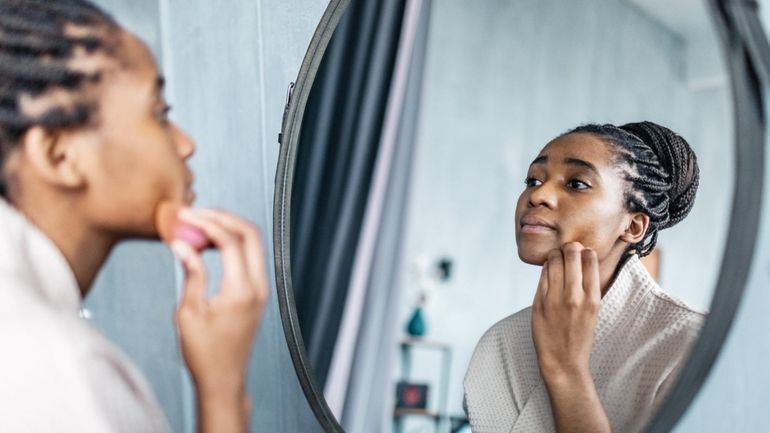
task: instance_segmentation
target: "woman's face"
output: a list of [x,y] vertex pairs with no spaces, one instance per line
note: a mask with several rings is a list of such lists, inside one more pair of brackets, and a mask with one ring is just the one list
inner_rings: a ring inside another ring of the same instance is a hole
[[526,263],[540,265],[544,264],[549,251],[562,247],[565,243],[580,242],[586,247],[594,249],[601,261],[611,255],[620,257],[627,244],[620,239],[630,221],[630,215],[623,206],[625,180],[621,178],[614,161],[611,148],[594,135],[582,133],[572,133],[556,139],[546,145],[529,167],[525,188],[518,200],[516,214],[516,239],[520,258]]
[[98,108],[94,125],[76,131],[78,146],[82,148],[80,162],[87,181],[87,192],[84,200],[87,217],[93,225],[119,237],[156,237],[154,221],[155,210],[160,202],[167,201],[190,205],[195,198],[191,188],[193,177],[185,162],[195,151],[195,144],[166,117],[168,107],[163,97],[163,81],[153,58],[146,46],[134,36],[124,31],[115,57],[103,71],[98,90]]

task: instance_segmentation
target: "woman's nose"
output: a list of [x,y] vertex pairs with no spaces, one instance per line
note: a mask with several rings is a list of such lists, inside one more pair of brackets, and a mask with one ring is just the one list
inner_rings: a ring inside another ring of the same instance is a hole
[[179,155],[185,160],[191,157],[195,153],[196,147],[194,142],[191,137],[175,125],[174,126],[174,138],[178,151]]
[[556,193],[554,186],[551,182],[546,182],[534,188],[530,194],[529,201],[530,206],[534,207],[543,206],[550,208],[554,208],[557,202]]

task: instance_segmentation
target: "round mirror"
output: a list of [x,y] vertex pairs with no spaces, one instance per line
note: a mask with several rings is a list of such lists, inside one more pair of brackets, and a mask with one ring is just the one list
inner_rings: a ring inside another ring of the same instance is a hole
[[[553,0],[480,2],[413,0],[331,1],[287,102],[276,188],[275,215],[277,274],[284,327],[299,379],[318,418],[328,431],[370,432],[383,431],[498,432],[552,431],[575,413],[613,431],[669,431],[697,392],[716,356],[736,310],[751,262],[761,199],[764,127],[756,68],[767,42],[756,38],[756,10],[747,5],[727,2],[635,0],[561,2]],[[567,364],[571,373],[568,391],[557,389]]]

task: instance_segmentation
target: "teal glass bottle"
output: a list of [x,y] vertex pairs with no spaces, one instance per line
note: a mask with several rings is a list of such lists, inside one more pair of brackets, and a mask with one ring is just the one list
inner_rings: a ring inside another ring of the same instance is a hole
[[407,332],[410,336],[417,337],[423,337],[426,332],[426,324],[422,310],[422,306],[418,306],[415,310],[410,319],[407,326]]

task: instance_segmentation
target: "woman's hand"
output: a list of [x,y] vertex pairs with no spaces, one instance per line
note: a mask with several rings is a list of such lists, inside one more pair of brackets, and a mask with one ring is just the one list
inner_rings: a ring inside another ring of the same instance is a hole
[[178,214],[180,219],[200,229],[209,238],[221,255],[222,277],[218,293],[210,299],[207,295],[207,273],[200,254],[182,241],[173,241],[172,249],[183,264],[186,275],[183,294],[175,316],[179,332],[182,353],[198,392],[199,432],[244,432],[247,426],[249,402],[245,392],[246,370],[256,332],[260,323],[268,295],[268,288],[261,237],[256,226],[238,217],[219,211],[196,211],[185,209]]
[[562,250],[554,250],[550,252],[542,270],[532,309],[532,324],[533,336],[540,366],[544,375],[583,373],[588,371],[590,355],[592,348],[594,331],[598,316],[601,300],[598,260],[595,251],[584,248],[579,242],[564,244]]
[[599,398],[588,367],[593,344],[595,328],[601,303],[601,294],[598,257],[594,251],[583,247],[580,243],[575,242],[564,245],[561,250],[552,250],[543,268],[532,308],[532,333],[539,364],[550,398],[556,431],[560,433],[571,432],[610,432],[609,423]]

